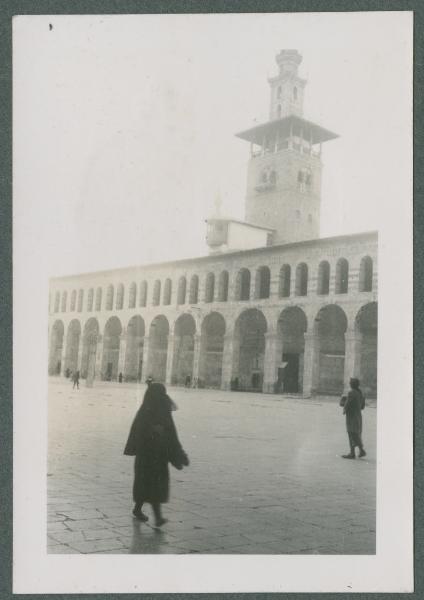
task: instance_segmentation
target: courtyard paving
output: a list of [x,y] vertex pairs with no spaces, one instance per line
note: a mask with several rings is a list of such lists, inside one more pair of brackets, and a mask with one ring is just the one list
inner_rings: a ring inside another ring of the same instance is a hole
[[149,524],[139,523],[131,516],[133,459],[122,454],[132,420],[145,392],[144,385],[95,383],[94,388],[86,388],[83,381],[78,392],[67,380],[51,378],[49,386],[48,529],[48,553],[157,554],[168,553],[237,554],[375,554],[376,416],[375,403],[364,410],[364,442],[368,454],[365,459],[343,460],[340,456],[348,450],[342,410],[336,398],[303,399],[269,395],[174,388],[169,390],[179,407],[174,416],[180,439],[190,458],[191,465],[182,471],[171,469],[171,496],[169,504],[164,505],[164,514],[169,520],[160,531],[152,527],[153,517],[148,506]]

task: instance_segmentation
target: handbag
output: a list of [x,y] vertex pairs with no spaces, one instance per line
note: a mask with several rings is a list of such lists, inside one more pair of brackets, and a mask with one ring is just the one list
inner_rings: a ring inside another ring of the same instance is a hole
[[347,397],[346,396],[342,396],[339,403],[340,407],[344,407],[346,403],[347,399]]

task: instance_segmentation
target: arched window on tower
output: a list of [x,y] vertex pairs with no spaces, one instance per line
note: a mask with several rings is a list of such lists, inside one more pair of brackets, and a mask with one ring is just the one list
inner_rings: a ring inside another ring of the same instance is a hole
[[277,109],[277,118],[281,118],[282,109],[281,104],[278,104]]
[[360,265],[359,280],[359,292],[368,292],[372,291],[373,277],[373,262],[371,257],[367,256],[362,258]]
[[70,310],[71,311],[75,311],[76,309],[76,304],[77,294],[76,290],[73,290],[71,295]]
[[312,187],[312,173],[310,169],[306,168],[301,168],[298,172],[297,178],[298,188],[301,192],[307,192],[311,191]]
[[177,302],[178,305],[182,305],[186,303],[186,291],[187,283],[186,278],[187,277],[183,276],[179,279],[178,285]]
[[256,273],[255,290],[255,297],[258,299],[264,299],[269,298],[270,294],[270,271],[268,267],[263,266],[258,269]]
[[281,98],[282,90],[281,86],[278,86],[277,91],[277,99],[280,99]]
[[163,300],[163,305],[170,305],[171,303],[172,289],[172,283],[171,279],[167,278],[165,281],[164,287]]
[[221,302],[226,302],[228,299],[228,294],[229,276],[228,271],[222,271],[219,278],[218,297],[218,301]]
[[280,271],[279,284],[279,297],[290,297],[291,281],[291,269],[290,265],[286,264],[281,267]]
[[328,261],[322,261],[319,265],[318,271],[318,275],[317,290],[318,295],[325,295],[329,294],[330,272],[330,266]]
[[161,281],[157,279],[154,283],[152,305],[157,306],[158,306],[160,302],[161,286]]
[[114,289],[113,285],[111,284],[110,284],[107,289],[106,300],[106,310],[111,310],[113,309]]
[[116,305],[116,309],[119,310],[123,309],[124,301],[124,287],[122,283],[118,285],[117,290]]
[[192,304],[197,304],[198,302],[198,297],[199,279],[197,275],[193,275],[191,278],[190,282],[189,299],[189,303]]
[[304,263],[300,263],[296,269],[296,296],[307,296],[308,280],[308,266]]
[[208,273],[206,277],[205,294],[205,302],[208,303],[213,302],[214,298],[215,279],[215,275],[212,273]]
[[131,308],[135,308],[136,304],[136,299],[137,287],[135,282],[132,282],[129,289],[129,300],[128,307]]
[[102,299],[102,288],[100,287],[98,287],[96,291],[96,299],[95,310],[97,311],[101,311]]
[[250,293],[251,275],[249,269],[243,268],[237,273],[236,284],[236,300],[245,301],[250,299]]
[[348,292],[349,265],[347,260],[341,257],[336,264],[336,279],[335,290],[336,294],[344,294]]
[[55,297],[54,311],[55,313],[59,312],[60,300],[60,293],[58,292],[56,292]]
[[88,312],[92,312],[93,308],[94,298],[94,289],[92,288],[90,288],[88,292],[87,299],[87,310]]
[[62,294],[61,311],[62,312],[66,312],[67,306],[67,293],[65,290]]
[[140,289],[139,306],[142,307],[146,307],[147,303],[147,299],[148,287],[147,281],[142,281],[140,285]]
[[83,304],[84,290],[80,289],[78,293],[78,301],[77,310],[78,312],[82,312],[83,306]]

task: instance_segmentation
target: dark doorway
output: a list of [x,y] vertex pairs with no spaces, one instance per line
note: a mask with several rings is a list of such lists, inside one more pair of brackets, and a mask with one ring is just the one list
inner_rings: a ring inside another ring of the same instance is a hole
[[108,362],[107,365],[106,375],[106,379],[107,381],[111,381],[112,378],[113,364],[112,362]]
[[259,391],[263,390],[262,389],[262,374],[261,372],[257,372],[252,374],[251,382],[252,388],[252,390]]
[[299,354],[289,353],[283,353],[283,362],[288,363],[284,369],[283,386],[283,392],[290,393],[299,393]]

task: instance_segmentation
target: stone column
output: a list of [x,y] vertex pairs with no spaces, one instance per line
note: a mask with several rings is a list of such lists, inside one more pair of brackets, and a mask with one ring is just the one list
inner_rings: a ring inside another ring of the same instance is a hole
[[305,341],[304,358],[303,383],[303,395],[309,397],[317,392],[318,384],[319,349],[319,341],[318,334],[314,332],[309,332],[304,334]]
[[60,373],[63,377],[65,374],[66,368],[65,363],[66,365],[67,353],[67,349],[68,335],[64,333],[63,339],[63,343],[61,351],[61,369]]
[[104,339],[103,337],[100,333],[97,338],[96,353],[95,369],[95,373],[94,375],[96,379],[100,380],[102,379],[102,375],[101,371],[102,365],[103,353]]
[[222,364],[221,390],[230,390],[231,380],[233,376],[233,366],[237,358],[235,355],[239,349],[238,346],[239,338],[235,338],[233,333],[230,333],[224,336],[223,359]]
[[180,343],[180,338],[176,336],[170,334],[168,337],[167,360],[166,363],[166,385],[171,385],[172,381],[172,377],[174,361],[175,357],[175,346],[177,350]]
[[282,338],[277,333],[274,332],[265,334],[265,345],[264,368],[263,392],[268,393],[274,393],[275,383],[278,378],[278,366],[282,360]]
[[200,334],[195,334],[194,337],[193,366],[192,379],[192,381],[196,378],[197,380],[199,376],[200,364],[201,339],[201,338]]
[[344,390],[346,391],[350,390],[349,381],[352,376],[360,379],[361,375],[360,370],[361,356],[362,334],[358,331],[351,328],[348,328],[345,333],[345,350],[344,373]]
[[149,367],[148,360],[149,362],[149,337],[145,335],[143,342],[143,351],[142,366],[141,381],[145,380],[149,375],[148,369]]
[[125,362],[127,343],[127,336],[125,330],[120,336],[119,356],[118,361],[118,378],[120,372],[124,377],[125,373]]
[[80,336],[78,347],[77,367],[77,368],[80,372],[81,373],[82,358],[84,342],[82,333]]

